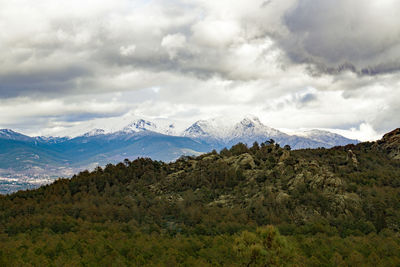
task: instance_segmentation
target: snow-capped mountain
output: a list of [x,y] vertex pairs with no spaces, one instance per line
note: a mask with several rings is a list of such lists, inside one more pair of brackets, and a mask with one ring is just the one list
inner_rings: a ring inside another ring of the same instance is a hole
[[188,137],[202,141],[210,144],[215,148],[220,148],[225,146],[229,147],[239,142],[245,143],[249,145],[256,141],[261,143],[273,138],[278,143],[282,145],[290,145],[293,149],[309,148],[326,147],[326,148],[339,145],[343,145],[351,143],[356,143],[359,141],[349,139],[342,136],[325,131],[313,130],[290,135],[265,125],[255,116],[248,115],[238,122],[236,123],[229,124],[221,118],[217,119],[205,120],[197,121],[185,130],[182,135]]
[[153,121],[142,119],[135,119],[122,127],[111,129],[109,126],[104,129],[100,128],[96,128],[75,138],[59,137],[30,137],[13,131],[8,129],[0,130],[0,138],[4,139],[45,143],[45,144],[65,142],[71,140],[78,142],[87,142],[91,138],[96,138],[97,142],[100,142],[113,139],[133,140],[139,138],[139,136],[158,134],[168,136],[172,136],[189,138],[204,144],[208,144],[210,148],[220,149],[224,147],[229,147],[239,142],[245,143],[250,146],[256,141],[260,143],[272,139],[282,145],[289,145],[294,149],[323,147],[327,148],[340,145],[345,145],[351,143],[356,143],[359,141],[346,138],[338,134],[320,130],[310,130],[293,133],[288,134],[263,124],[256,116],[248,115],[242,119],[235,122],[231,120],[221,117],[197,121],[185,129],[180,131],[173,122],[166,120],[159,120]]
[[129,135],[146,132],[151,133],[156,133],[173,136],[177,136],[178,135],[176,131],[174,123],[170,122],[163,121],[153,122],[148,120],[140,119],[136,119],[125,125],[121,127],[112,128],[108,127],[104,129],[100,128],[95,128],[86,133],[82,135],[78,135],[78,137],[86,137],[104,135]]
[[265,125],[256,116],[247,116],[237,122],[223,118],[218,118],[197,121],[185,129],[176,127],[171,121],[165,120],[152,121],[141,119],[135,119],[114,127],[107,125],[103,128],[96,127],[90,131],[75,137],[32,137],[7,129],[0,130],[0,172],[10,172],[10,177],[36,177],[46,175],[63,176],[100,165],[119,162],[127,158],[148,157],[158,160],[169,161],[174,160],[183,155],[196,155],[216,149],[228,148],[240,142],[245,143],[250,146],[256,141],[260,143],[273,139],[282,146],[289,145],[294,149],[324,147],[328,148],[334,146],[358,142],[330,132],[318,130],[303,131],[290,135]]
[[236,124],[234,126],[229,138],[231,143],[243,142],[244,143],[250,144],[261,139],[266,142],[266,137],[272,139],[280,139],[288,136],[286,134],[280,131],[262,124],[258,118],[254,116],[248,116]]
[[122,132],[129,133],[134,133],[142,131],[147,131],[158,132],[159,130],[156,124],[152,122],[141,119],[138,120],[133,122],[128,125],[122,129]]
[[90,137],[102,135],[106,134],[105,130],[101,129],[94,129],[88,132],[83,135],[85,137]]
[[10,129],[0,129],[0,139],[4,139],[18,141],[32,141],[33,139],[33,138],[22,134],[14,131]]
[[56,144],[64,142],[69,140],[72,138],[66,137],[61,137],[43,136],[36,136],[38,137],[34,137],[36,145],[37,143],[48,144]]
[[68,137],[61,137],[43,136],[39,136],[33,137],[22,134],[14,131],[10,129],[0,129],[0,139],[7,140],[17,141],[35,144],[39,143],[44,144],[57,143],[65,141],[69,139]]
[[218,140],[228,143],[233,140],[236,139],[248,138],[251,139],[256,136],[264,135],[273,136],[277,136],[285,134],[277,130],[264,125],[260,121],[257,117],[253,116],[247,116],[240,121],[236,123],[231,123],[223,118],[215,118],[208,120],[201,120],[196,122],[186,129],[181,135],[184,136],[194,138],[206,138]]
[[349,139],[338,134],[323,130],[312,129],[312,130],[299,131],[294,133],[291,133],[291,135],[308,138],[309,139],[323,143],[328,144],[333,147],[334,146],[339,146],[346,145],[350,143],[357,143],[360,141],[352,139]]
[[227,121],[220,117],[214,118],[207,120],[200,120],[196,122],[186,129],[179,135],[191,138],[207,140],[214,143],[217,142],[226,142],[230,140],[231,134],[233,130],[233,125],[229,124]]
[[144,131],[149,131],[162,134],[169,135],[176,135],[174,123],[159,123],[161,122],[155,123],[147,120],[139,119],[131,123],[122,129],[123,132],[128,133],[134,133]]
[[236,122],[223,117],[219,117],[206,120],[201,120],[197,121],[182,131],[176,129],[175,124],[167,120],[163,120],[153,121],[141,119],[136,119],[120,129],[109,132],[96,129],[86,134],[98,135],[100,134],[113,135],[113,138],[123,135],[125,139],[129,139],[138,134],[142,135],[151,134],[160,134],[168,136],[179,136],[193,139],[209,145],[211,148],[220,149],[224,147],[229,147],[239,142],[245,143],[250,145],[256,141],[260,143],[272,139],[282,145],[290,145],[293,149],[327,147],[356,143],[359,141],[346,138],[340,135],[320,130],[311,130],[288,134],[263,124],[256,116],[248,115]]

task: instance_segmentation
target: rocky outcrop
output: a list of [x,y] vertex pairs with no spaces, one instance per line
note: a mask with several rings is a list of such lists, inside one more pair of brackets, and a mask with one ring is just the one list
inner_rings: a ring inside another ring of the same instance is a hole
[[317,161],[312,161],[308,163],[302,163],[301,166],[296,166],[296,168],[299,172],[293,179],[289,181],[288,186],[291,191],[301,186],[306,185],[307,188],[312,189],[318,189],[324,192],[337,193],[343,191],[343,180],[336,176],[324,166],[320,166]]
[[256,165],[252,156],[248,153],[244,153],[239,156],[235,156],[228,158],[225,160],[228,164],[233,166],[236,169],[240,169],[238,168],[245,169],[253,169],[257,166]]
[[381,149],[385,151],[389,156],[390,157],[397,160],[400,160],[400,128],[398,128],[384,135],[382,139],[378,141],[377,141],[376,145]]
[[351,161],[353,165],[357,167],[359,163],[357,158],[355,154],[352,150],[348,150],[347,159],[347,161]]
[[279,157],[279,162],[283,162],[284,161],[290,157],[290,151],[286,150],[282,150],[282,154],[280,158]]

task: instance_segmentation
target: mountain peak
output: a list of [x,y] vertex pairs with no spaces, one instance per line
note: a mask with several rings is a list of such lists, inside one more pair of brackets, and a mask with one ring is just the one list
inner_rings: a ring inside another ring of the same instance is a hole
[[236,123],[230,123],[231,121],[224,118],[215,118],[207,120],[199,120],[184,131],[184,136],[196,138],[219,140],[227,144],[239,141],[243,141],[250,144],[256,140],[261,140],[266,136],[270,137],[283,136],[284,134],[277,130],[264,125],[257,116],[248,115]]
[[293,132],[289,135],[301,137],[313,140],[321,143],[327,145],[330,147],[343,145],[352,144],[356,144],[360,142],[358,140],[350,139],[335,133],[330,132],[325,130],[315,129],[307,129],[309,130],[304,130],[296,132]]
[[124,127],[122,131],[127,133],[145,131],[152,131],[156,132],[158,127],[157,126],[157,125],[152,122],[144,120],[145,119],[139,119],[135,121]]
[[195,137],[202,137],[210,135],[211,134],[207,131],[210,129],[209,121],[203,120],[199,120],[194,123],[184,131],[183,135],[197,138]]
[[263,135],[265,136],[274,137],[284,135],[284,133],[280,132],[280,131],[265,125],[260,121],[258,117],[251,115],[247,115],[238,123],[234,126],[233,135],[233,136],[238,137],[246,137],[259,136]]
[[0,133],[5,134],[18,134],[18,133],[10,129],[0,129]]
[[30,141],[33,139],[30,137],[25,135],[14,131],[10,129],[0,129],[0,138],[5,139],[15,140],[24,141]]
[[155,123],[151,121],[143,119],[139,119],[132,122],[119,131],[120,132],[127,134],[143,132],[152,132],[161,134],[165,135],[169,135],[173,136],[177,135],[176,130],[175,124],[170,121],[167,121],[159,120]]
[[247,115],[239,122],[240,124],[246,127],[250,127],[263,126],[263,125],[259,119],[258,117],[251,115]]
[[83,135],[85,137],[89,137],[93,136],[104,135],[105,133],[106,132],[102,129],[94,129],[88,132]]

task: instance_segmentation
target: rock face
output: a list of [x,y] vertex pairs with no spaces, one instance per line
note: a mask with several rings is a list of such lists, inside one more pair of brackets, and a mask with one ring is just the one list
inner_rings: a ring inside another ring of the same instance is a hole
[[245,169],[252,169],[256,167],[253,157],[250,154],[246,153],[241,155],[240,155],[236,162],[236,166]]
[[317,189],[327,193],[341,193],[343,189],[343,182],[340,178],[336,176],[324,166],[320,166],[317,162],[313,162],[306,164],[299,164],[302,166],[296,166],[301,170],[288,184],[290,192],[295,189],[304,185],[311,189]]
[[352,162],[354,166],[358,166],[358,164],[359,164],[356,156],[352,150],[348,150],[347,161],[350,161],[351,159],[351,163]]
[[256,166],[254,159],[249,153],[245,153],[239,156],[233,156],[228,158],[224,160],[222,160],[229,164],[228,165],[232,166],[237,170],[241,168],[246,170],[249,169],[254,169]]
[[400,160],[400,128],[398,128],[384,135],[382,139],[378,141],[377,142],[378,146],[386,152],[389,156],[390,157],[397,160]]

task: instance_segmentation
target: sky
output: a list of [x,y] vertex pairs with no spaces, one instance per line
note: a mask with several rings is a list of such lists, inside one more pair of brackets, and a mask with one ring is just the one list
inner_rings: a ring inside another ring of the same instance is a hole
[[318,128],[331,130],[352,138],[363,140],[373,140],[400,125],[400,1],[332,0],[319,1],[305,0],[138,0],[89,0],[83,1],[35,0],[0,0],[0,128],[9,128],[31,135],[63,135],[73,129],[89,130],[95,122],[115,122],[140,117],[173,120],[188,124],[198,120],[220,116],[241,117],[248,113],[258,116],[263,123],[271,127],[290,130]]

